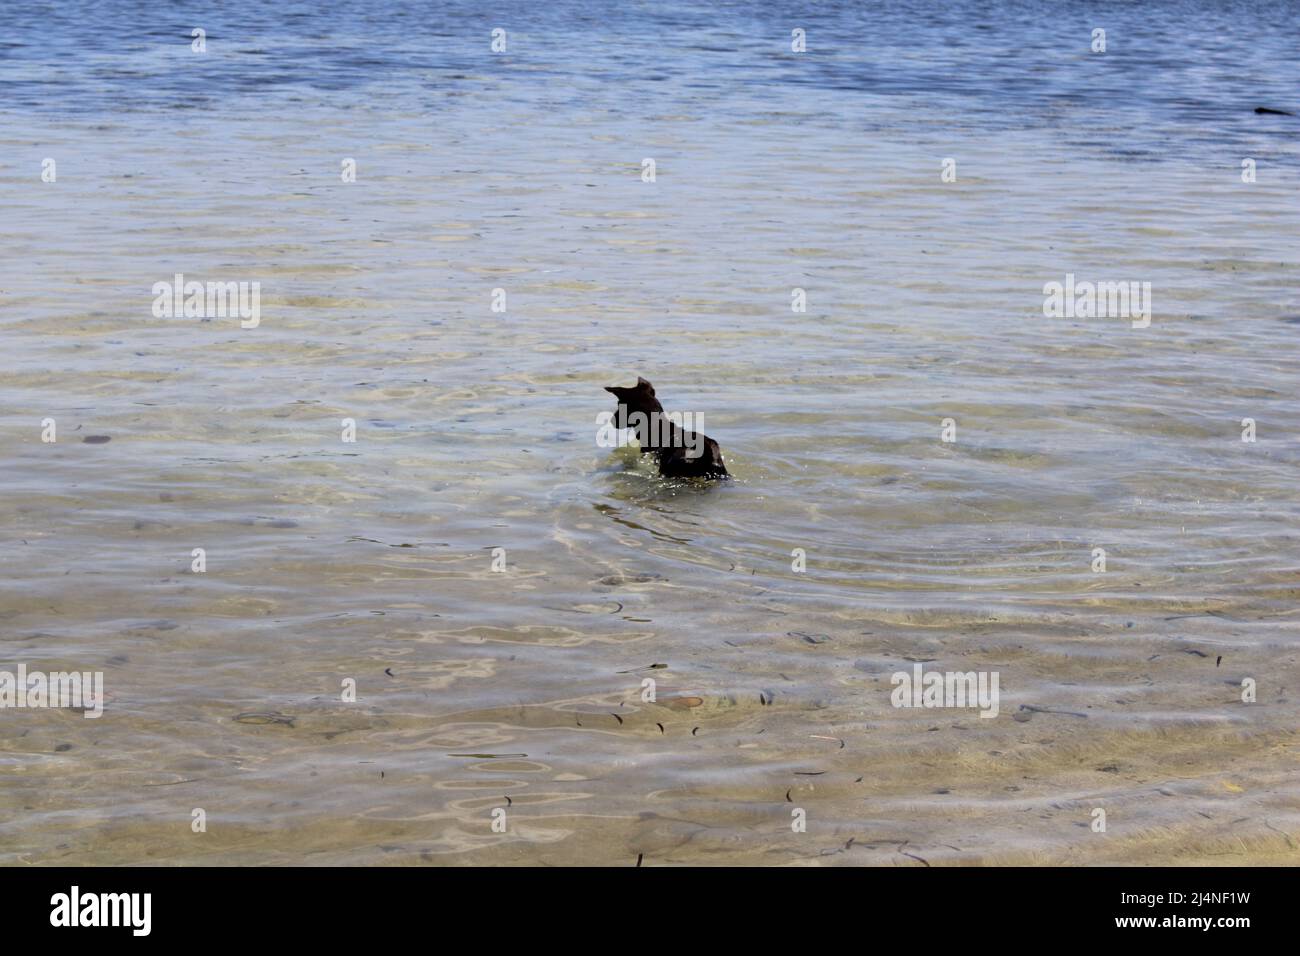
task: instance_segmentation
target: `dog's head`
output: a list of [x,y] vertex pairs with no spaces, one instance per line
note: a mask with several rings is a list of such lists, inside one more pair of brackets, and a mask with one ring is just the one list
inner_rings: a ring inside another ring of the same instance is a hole
[[606,390],[615,396],[619,404],[613,420],[614,427],[626,428],[635,427],[627,421],[629,416],[638,412],[647,419],[653,413],[662,413],[663,409],[655,396],[655,391],[651,383],[642,377],[638,377],[637,384],[631,388],[606,387]]

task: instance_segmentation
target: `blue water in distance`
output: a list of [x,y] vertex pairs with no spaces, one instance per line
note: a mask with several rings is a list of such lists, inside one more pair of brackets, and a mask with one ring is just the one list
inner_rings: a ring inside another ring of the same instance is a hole
[[[1262,138],[1295,141],[1300,121],[1254,114],[1257,106],[1300,111],[1300,13],[1296,4],[971,2],[945,3],[588,3],[378,2],[334,8],[312,3],[194,3],[108,2],[85,5],[15,0],[0,10],[0,110],[92,113],[204,111],[243,114],[327,103],[340,109],[385,102],[437,112],[447,99],[486,89],[505,100],[625,112],[708,111],[725,115],[760,114],[776,95],[787,109],[791,90],[807,90],[806,108],[853,127],[943,124],[989,128],[1060,127],[1063,147],[1089,147],[1138,159],[1187,157],[1208,143],[1259,152]],[[507,51],[487,62],[483,55],[494,28],[506,30]],[[188,46],[194,27],[206,30],[207,55],[193,55]],[[792,56],[789,41],[794,28],[806,30],[807,54]],[[1106,30],[1106,52],[1091,53],[1092,30]],[[871,109],[880,97],[893,99],[896,110]]]

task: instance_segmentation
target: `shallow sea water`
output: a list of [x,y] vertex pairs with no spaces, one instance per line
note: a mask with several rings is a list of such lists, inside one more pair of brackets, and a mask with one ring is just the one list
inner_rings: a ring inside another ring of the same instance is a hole
[[[1231,18],[1170,2],[1082,17],[1054,4],[792,8],[732,4],[506,5],[489,17],[466,5],[380,5],[365,16],[322,17],[311,5],[225,4],[199,56],[188,33],[214,14],[184,3],[164,22],[144,4],[110,3],[88,18],[21,1],[0,14],[0,428],[0,669],[103,670],[109,703],[97,721],[66,710],[0,709],[0,864],[372,864],[676,864],[1290,863],[1299,860],[1298,726],[1300,205],[1300,118],[1254,114],[1257,105],[1296,109],[1295,6]],[[596,417],[640,373],[670,409],[700,414],[737,480],[712,487],[663,484],[629,452],[598,448]],[[151,314],[153,283],[186,277],[261,283],[261,326]],[[1065,278],[1151,282],[1153,320],[1044,318],[1043,284]],[[893,708],[891,674],[928,669],[999,673],[1000,711]],[[1090,29],[1108,27],[1108,52],[1088,53]],[[809,53],[789,54],[790,28],[807,29]],[[494,26],[508,30],[507,54],[488,50]],[[807,290],[807,314],[791,313],[791,289]],[[192,549],[206,549],[207,572],[190,573]]]

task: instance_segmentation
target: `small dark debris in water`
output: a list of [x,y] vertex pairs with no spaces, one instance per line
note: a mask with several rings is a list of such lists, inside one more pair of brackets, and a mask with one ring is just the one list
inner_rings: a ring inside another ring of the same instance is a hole
[[787,802],[793,802],[791,796],[791,790],[788,788],[785,798]]
[[942,795],[951,793],[951,790],[948,788],[939,788],[932,791],[932,793],[938,795]]
[[788,636],[800,637],[806,642],[813,645],[823,644],[831,639],[829,635],[823,634],[810,634],[798,631],[787,632]]
[[1205,653],[1195,649],[1185,649],[1184,653],[1192,654],[1202,658],[1209,657]]
[[385,668],[384,673],[388,676],[395,677],[390,668]]
[[917,658],[908,656],[904,656],[903,659],[910,662],[917,663],[926,663],[935,661],[935,658]]
[[1032,713],[1025,711],[1019,711],[1012,715],[1015,722],[1026,722],[1030,721],[1032,717]]
[[634,574],[632,575],[609,575],[599,579],[596,583],[608,586],[620,586],[631,583],[647,583],[667,580],[663,576],[655,574]]
[[1223,659],[1221,655],[1219,655],[1216,659],[1216,668],[1220,666],[1222,659]]
[[760,692],[759,696],[760,698],[760,704],[765,706],[769,704],[769,699],[764,692]]
[[447,756],[456,757],[482,759],[515,758],[525,758],[529,755],[522,753],[496,754],[487,753],[451,753]]
[[639,868],[641,867],[643,859],[643,853],[638,853],[636,864],[636,867]]
[[512,806],[512,801],[509,795],[506,795],[505,798],[507,803],[507,807]]
[[855,783],[860,783],[864,780],[864,776],[859,776],[861,777],[856,778]]
[[294,727],[294,718],[275,712],[250,712],[240,714],[233,718],[236,722],[252,725],[262,725],[279,724]]
[[1134,627],[1134,622],[1130,621],[1125,623],[1125,627],[1130,629]]
[[793,774],[798,775],[813,776],[822,775],[827,772],[823,771],[808,772],[806,771],[797,771]]
[[657,723],[656,726],[661,730],[661,734],[666,734],[665,726],[661,723]]
[[694,727],[691,732],[692,736],[694,736],[698,733],[699,727]]
[[1111,773],[1119,773],[1119,768],[1115,765],[1108,765],[1102,767],[1096,768],[1098,772]]
[[92,444],[105,444],[111,441],[111,436],[103,435],[89,435],[83,437],[83,443]]
[[903,855],[923,863],[925,867],[930,867],[930,865],[927,861],[920,857],[902,850],[900,848],[899,852]]
[[1263,115],[1274,115],[1290,116],[1295,115],[1288,111],[1265,107],[1256,107],[1254,111],[1256,114]]
[[611,716],[614,716],[618,722],[620,726],[623,725],[624,722],[621,716],[615,713],[612,713]]
[[385,777],[385,772],[381,770],[381,779],[384,779]]
[[55,746],[54,751],[57,752],[66,752],[73,749],[73,745],[69,743],[62,743]]
[[1079,717],[1086,719],[1088,715],[1081,713],[1055,709],[1043,708],[1032,705],[1025,705],[1021,704],[1019,710],[1037,713],[1045,713]]
[[668,664],[658,663],[653,663],[641,668],[635,668],[617,672],[619,674],[627,674],[636,672],[637,670],[652,669],[663,669],[668,667]]

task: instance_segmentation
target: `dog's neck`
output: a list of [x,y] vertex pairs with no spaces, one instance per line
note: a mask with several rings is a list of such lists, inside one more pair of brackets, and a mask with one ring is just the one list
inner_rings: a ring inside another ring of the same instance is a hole
[[643,434],[643,428],[640,424],[636,430],[638,442],[643,450],[658,453],[682,446],[684,443],[680,436],[681,430],[676,424],[672,422],[661,411],[656,413],[658,420],[657,425],[646,425],[645,429],[651,431],[649,435]]
[[[676,438],[677,425],[668,420],[661,404],[655,399],[651,399],[643,408],[635,409],[643,415],[636,422],[634,429],[639,444],[644,451],[657,451],[663,448],[672,447],[672,443]],[[661,444],[661,440],[666,440],[668,445]]]

